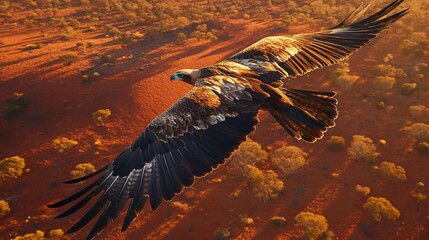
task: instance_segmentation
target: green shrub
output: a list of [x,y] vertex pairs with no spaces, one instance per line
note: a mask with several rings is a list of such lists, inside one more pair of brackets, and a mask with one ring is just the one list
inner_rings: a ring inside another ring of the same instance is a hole
[[83,164],[78,164],[76,165],[74,170],[71,171],[71,174],[73,179],[83,177],[87,175],[96,171],[95,167],[90,163],[81,163]]
[[111,113],[110,109],[100,109],[95,112],[92,113],[92,118],[95,123],[100,125],[103,126],[105,125],[105,123],[111,115]]
[[59,153],[63,153],[64,151],[73,147],[78,144],[78,142],[74,140],[71,140],[67,138],[63,137],[64,138],[58,138],[53,140],[52,145]]
[[417,84],[415,83],[404,83],[401,87],[401,94],[406,95],[410,95],[416,90]]
[[412,193],[411,196],[413,197],[417,204],[421,204],[423,202],[427,199],[427,195],[426,194],[418,193]]
[[427,154],[429,153],[429,143],[427,142],[420,142],[419,144],[418,142],[417,149],[418,151],[422,153]]
[[3,110],[3,114],[8,118],[16,117],[17,116],[26,108],[28,104],[28,100],[24,95],[23,93],[14,92],[10,98],[6,99],[6,106]]
[[331,136],[329,140],[326,142],[329,149],[335,150],[339,150],[344,149],[345,145],[345,141],[344,137],[340,136]]
[[9,205],[7,201],[1,200],[0,201],[0,219],[4,217],[9,214],[11,210]]
[[[394,67],[388,64],[379,64],[375,66],[375,71],[378,76],[386,76],[394,78],[403,78],[407,77],[407,75],[403,69],[397,68]],[[393,58],[393,57],[391,54],[392,58],[390,58],[387,56],[389,60]]]
[[0,161],[0,184],[7,178],[17,178],[22,175],[23,171],[25,167],[25,160],[22,158],[18,156],[12,156],[14,157],[6,158]]
[[57,240],[64,239],[64,231],[61,229],[54,229],[50,231],[49,232],[49,240]]
[[370,188],[365,186],[363,186],[359,184],[358,183],[355,187],[355,191],[359,193],[363,196],[367,196],[370,192]]
[[278,176],[274,171],[270,170],[266,171],[265,173],[257,168],[249,164],[245,165],[245,174],[246,180],[251,187],[256,197],[266,202],[273,199],[277,199],[284,188],[283,183],[278,177]]
[[398,209],[393,206],[390,201],[385,198],[381,197],[369,197],[364,205],[364,209],[366,209],[377,222],[379,222],[383,219],[387,219],[394,220],[398,219],[400,217],[400,213]]
[[429,141],[429,124],[421,123],[415,123],[407,127],[405,127],[400,130],[403,131],[407,134],[415,138],[416,140],[421,141]]
[[306,159],[305,159],[308,155],[309,154],[303,151],[299,148],[295,146],[285,146],[276,150],[272,156],[271,155],[271,160],[273,163],[287,174],[293,173],[294,172],[300,168],[305,165],[306,161]]
[[410,106],[409,109],[411,116],[415,119],[421,116],[424,111],[425,111],[426,107],[423,105],[412,105],[414,106]]
[[405,181],[407,178],[405,169],[400,166],[395,165],[393,162],[382,162],[379,167],[379,171],[386,177],[392,180],[401,181]]
[[181,32],[179,32],[175,41],[176,43],[176,44],[180,45],[184,44],[187,37],[185,33]]
[[274,225],[282,225],[286,223],[287,221],[285,217],[277,216],[273,216],[275,217],[270,218],[270,223]]
[[316,239],[326,232],[328,231],[328,224],[326,218],[322,215],[315,214],[311,212],[302,212],[295,216],[295,220],[298,226],[302,227],[305,230],[303,238],[306,239]]
[[396,83],[396,79],[394,77],[384,76],[378,76],[373,79],[373,83],[377,89],[378,91],[383,92],[392,89],[395,83]]
[[359,161],[363,160],[366,161],[374,161],[379,155],[380,154],[376,151],[376,147],[371,139],[360,135],[354,135],[353,138],[351,145],[348,149],[348,153],[352,159]]
[[64,62],[68,65],[72,63],[78,59],[78,55],[75,53],[66,53],[68,54],[61,55],[59,58],[60,60]]
[[245,167],[247,164],[254,165],[258,163],[259,162],[263,162],[267,160],[268,154],[265,150],[263,150],[260,144],[254,141],[249,138],[247,141],[243,142],[239,147],[232,155],[229,159],[230,164],[237,170],[241,171],[243,173],[247,172]]
[[12,239],[15,240],[46,240],[44,232],[40,230],[36,230],[36,231],[37,232],[33,233],[26,234],[22,236],[18,236]]

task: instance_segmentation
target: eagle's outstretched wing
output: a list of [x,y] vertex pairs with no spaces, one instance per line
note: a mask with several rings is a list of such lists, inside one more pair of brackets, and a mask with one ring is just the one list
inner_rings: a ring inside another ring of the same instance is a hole
[[[372,39],[381,31],[388,28],[388,25],[396,21],[407,13],[408,9],[403,10],[389,16],[386,16],[403,2],[403,0],[396,0],[376,13],[362,20],[358,20],[367,9],[369,5],[363,6],[362,4],[343,21],[331,29],[313,33],[303,34],[299,34],[291,36],[276,36],[264,38],[227,59],[259,70],[263,65],[267,66],[266,62],[272,63],[276,70],[282,72],[283,77],[293,77],[305,74],[313,70],[317,69],[337,63],[346,58],[352,53],[369,42]],[[274,82],[280,79],[270,79]]]
[[65,217],[79,210],[93,198],[100,194],[96,202],[81,219],[70,228],[69,233],[75,232],[85,226],[101,211],[103,211],[88,236],[88,240],[100,233],[110,220],[114,220],[118,215],[121,209],[129,202],[128,210],[121,230],[125,230],[143,208],[148,199],[153,210],[157,209],[163,199],[170,200],[185,187],[192,186],[194,178],[203,176],[210,172],[224,162],[254,128],[258,121],[257,116],[262,101],[261,96],[251,90],[245,81],[227,76],[216,76],[217,81],[202,82],[196,86],[169,109],[153,120],[135,142],[118,156],[111,164],[88,176],[65,183],[77,183],[100,174],[101,176],[82,190],[67,198],[49,206],[56,208],[74,202],[76,203],[57,217]]

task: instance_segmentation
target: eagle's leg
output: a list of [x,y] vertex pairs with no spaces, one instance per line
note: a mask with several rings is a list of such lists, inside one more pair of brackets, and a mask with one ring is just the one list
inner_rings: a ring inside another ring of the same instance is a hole
[[264,106],[283,127],[289,134],[297,139],[302,139],[309,142],[313,142],[322,137],[324,132],[329,128],[335,126],[335,120],[338,114],[337,107],[337,101],[334,97],[336,92],[321,92],[282,88],[275,88],[268,85],[263,85],[262,87],[264,91],[271,95],[265,101]]

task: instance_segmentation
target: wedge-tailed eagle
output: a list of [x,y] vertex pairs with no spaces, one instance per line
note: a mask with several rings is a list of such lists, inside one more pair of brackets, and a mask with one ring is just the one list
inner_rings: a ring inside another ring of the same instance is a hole
[[68,184],[80,182],[98,176],[95,181],[71,196],[48,207],[57,208],[75,202],[57,218],[66,217],[80,209],[100,193],[98,199],[89,209],[67,232],[72,234],[86,225],[101,211],[101,213],[87,238],[91,239],[105,228],[109,220],[115,220],[123,208],[127,208],[122,230],[126,230],[149,200],[152,210],[156,210],[163,200],[170,201],[186,187],[190,187],[194,183],[195,177],[202,177],[224,163],[254,129],[258,122],[258,114],[261,109],[267,109],[290,135],[297,139],[313,142],[321,138],[326,130],[334,126],[338,113],[336,105],[335,92],[309,91],[283,87],[283,79],[300,76],[314,70],[340,62],[378,35],[383,30],[406,14],[408,9],[388,15],[404,1],[396,0],[376,13],[362,20],[358,20],[370,5],[361,5],[343,21],[331,29],[317,32],[287,36],[273,36],[264,38],[221,62],[199,69],[186,69],[177,71],[171,76],[171,80],[179,80],[194,85],[192,89],[172,106],[153,120],[131,146],[125,149],[113,162],[90,175],[66,182]]

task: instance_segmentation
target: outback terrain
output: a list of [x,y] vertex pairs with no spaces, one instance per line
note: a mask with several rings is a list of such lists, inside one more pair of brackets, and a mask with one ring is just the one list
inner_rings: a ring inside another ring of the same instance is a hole
[[[94,222],[73,235],[63,234],[85,211],[80,211],[67,218],[53,219],[66,208],[50,210],[47,206],[81,189],[85,184],[67,185],[60,183],[102,167],[111,161],[142,132],[152,119],[170,106],[191,88],[183,82],[170,82],[169,76],[178,69],[204,67],[222,60],[265,36],[311,32],[333,26],[358,5],[360,1],[331,0],[305,1],[194,1],[59,1],[0,1],[0,162],[0,228],[0,239],[84,239]],[[260,122],[248,143],[248,152],[240,148],[230,161],[185,190],[170,202],[164,202],[155,213],[147,206],[126,232],[120,233],[124,212],[99,235],[98,239],[391,239],[429,239],[429,120],[429,4],[422,0],[406,0],[401,8],[411,7],[411,12],[369,44],[354,54],[347,62],[312,72],[306,76],[283,81],[286,87],[320,91],[337,91],[339,116],[335,127],[327,131],[324,138],[314,143],[298,141],[289,136],[266,111],[260,113]],[[319,232],[295,217],[304,211],[318,215],[313,226],[322,226]],[[373,209],[368,202],[374,197],[388,200],[384,209]],[[390,1],[375,0],[368,12],[373,13]],[[383,216],[377,219],[373,213],[378,211]],[[285,154],[295,145],[293,154]],[[77,164],[88,163],[76,169]]]

